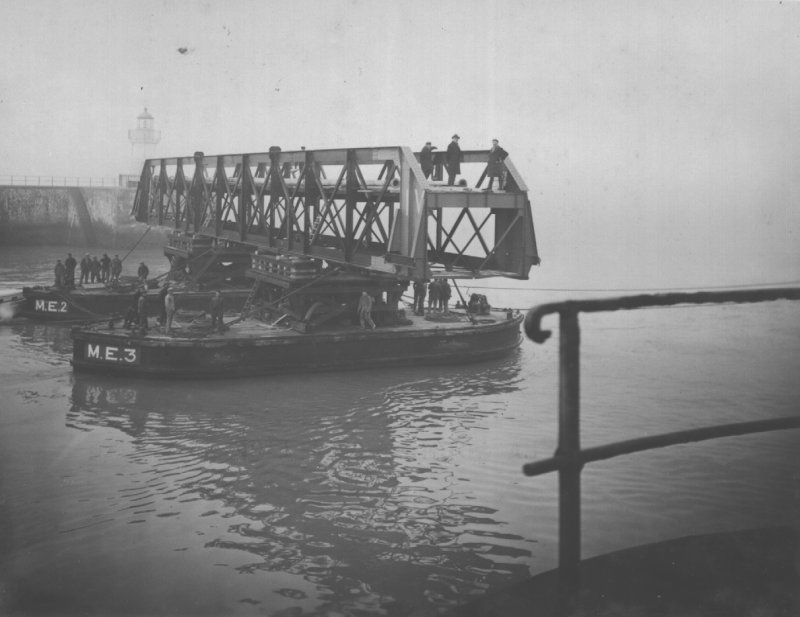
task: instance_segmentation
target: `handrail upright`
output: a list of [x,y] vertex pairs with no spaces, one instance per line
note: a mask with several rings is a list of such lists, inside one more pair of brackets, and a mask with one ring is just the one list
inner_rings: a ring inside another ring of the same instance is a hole
[[566,593],[575,590],[580,585],[579,568],[581,549],[581,495],[580,476],[582,465],[580,461],[580,333],[577,311],[568,310],[560,313],[560,367],[558,448],[555,455],[563,462],[559,469],[559,564],[563,576],[562,580]]

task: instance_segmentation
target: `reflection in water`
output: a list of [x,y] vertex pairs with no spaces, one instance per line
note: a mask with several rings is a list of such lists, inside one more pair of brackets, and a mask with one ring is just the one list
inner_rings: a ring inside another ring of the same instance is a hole
[[454,477],[453,466],[475,431],[485,431],[503,406],[504,396],[518,390],[521,378],[517,355],[504,361],[429,373],[414,369],[309,376],[216,383],[164,384],[75,375],[68,426],[83,430],[110,426],[135,438],[134,463],[144,463],[151,474],[147,483],[165,499],[203,500],[211,504],[204,516],[219,517],[225,531],[206,543],[206,547],[236,549],[251,557],[239,570],[300,575],[316,588],[317,598],[309,598],[308,590],[277,587],[273,592],[321,610],[362,611],[392,610],[399,614],[453,604],[500,581],[518,580],[528,575],[524,538],[505,532],[495,510],[468,489],[469,479]]
[[48,349],[60,356],[72,356],[72,341],[70,335],[70,327],[63,324],[53,324],[30,322],[12,325],[12,332],[18,335],[19,344],[26,347],[42,349]]

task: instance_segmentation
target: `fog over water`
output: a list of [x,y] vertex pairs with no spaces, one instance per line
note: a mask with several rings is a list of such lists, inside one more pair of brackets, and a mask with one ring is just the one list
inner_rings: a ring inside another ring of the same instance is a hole
[[798,124],[800,2],[578,2],[424,1],[237,2],[220,4],[199,1],[67,2],[45,0],[33,3],[5,2],[0,32],[0,174],[63,174],[111,176],[137,167],[126,134],[146,105],[163,135],[155,153],[165,156],[231,152],[263,152],[276,143],[285,149],[369,146],[400,144],[418,149],[428,139],[442,149],[457,131],[463,148],[484,148],[497,136],[529,185],[543,266],[538,279],[543,287],[657,287],[797,281],[800,277]]

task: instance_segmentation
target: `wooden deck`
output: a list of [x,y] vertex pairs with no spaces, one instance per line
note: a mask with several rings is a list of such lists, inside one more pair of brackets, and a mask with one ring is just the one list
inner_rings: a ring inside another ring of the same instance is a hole
[[[190,340],[205,339],[212,341],[232,341],[245,339],[295,336],[302,337],[307,335],[280,324],[274,325],[255,319],[245,319],[220,332],[211,328],[210,317],[206,314],[193,316],[190,312],[182,314],[178,311],[177,319],[173,323],[172,331],[169,335],[161,325],[155,325],[155,319],[151,318],[149,328],[146,335],[138,334],[135,329],[127,330],[117,326],[112,329],[104,322],[85,328],[100,334],[117,335],[126,334],[141,339],[169,341],[184,339]],[[377,334],[385,333],[424,332],[435,330],[449,331],[471,326],[470,320],[464,311],[451,311],[447,313],[427,313],[423,318],[407,311],[406,318],[409,323],[405,325],[380,326],[371,331],[363,329],[358,325],[341,325],[333,327],[324,327],[312,332],[316,335],[329,335],[373,332]],[[475,316],[476,321],[481,324],[501,323],[507,320],[507,313],[503,311],[494,311],[489,315]],[[222,322],[230,322],[237,318],[237,313],[226,314]]]

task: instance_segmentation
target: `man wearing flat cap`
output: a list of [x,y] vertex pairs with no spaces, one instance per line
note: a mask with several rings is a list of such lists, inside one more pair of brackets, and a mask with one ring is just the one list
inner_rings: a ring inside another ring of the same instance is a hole
[[463,156],[458,142],[460,138],[458,134],[454,134],[446,152],[446,165],[448,173],[448,185],[453,187],[456,175],[460,174],[460,164],[463,160]]
[[487,190],[492,190],[494,179],[498,178],[498,190],[502,190],[502,178],[504,171],[504,166],[503,162],[509,154],[499,145],[498,139],[493,139],[491,147],[488,154],[487,170],[488,184]]

